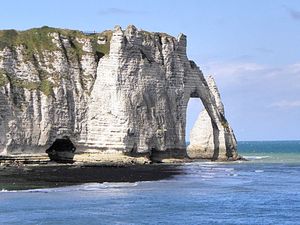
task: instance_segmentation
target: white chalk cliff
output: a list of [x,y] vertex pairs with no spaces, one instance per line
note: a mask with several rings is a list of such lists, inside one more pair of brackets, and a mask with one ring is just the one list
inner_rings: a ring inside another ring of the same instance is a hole
[[19,32],[12,30],[0,31],[0,154],[37,153],[43,152],[58,138],[68,135],[79,151],[114,151],[156,154],[166,158],[186,156],[185,130],[187,105],[190,98],[200,98],[205,108],[193,129],[189,151],[191,157],[220,159],[237,158],[236,143],[233,132],[225,118],[223,106],[213,79],[206,80],[198,66],[186,56],[186,36],[181,33],[177,39],[164,33],[154,33],[138,30],[133,26],[129,26],[125,31],[116,25],[115,30],[92,34],[87,34],[77,31],[65,30],[46,27]]

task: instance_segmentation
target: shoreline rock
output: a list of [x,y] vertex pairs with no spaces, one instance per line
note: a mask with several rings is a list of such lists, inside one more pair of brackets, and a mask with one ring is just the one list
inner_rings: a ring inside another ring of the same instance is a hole
[[37,166],[13,167],[0,168],[0,190],[23,190],[30,189],[51,188],[68,186],[73,185],[78,185],[86,183],[122,182],[128,182],[151,181],[166,179],[184,172],[177,165],[163,165],[159,164],[126,166],[121,166],[85,165],[73,165],[67,164],[63,165],[59,165]]
[[195,158],[193,159],[185,157],[186,158],[173,158],[169,157],[161,158],[153,160],[147,155],[133,156],[129,156],[125,154],[119,153],[120,154],[103,152],[102,153],[96,152],[85,153],[75,154],[74,161],[72,162],[55,162],[50,160],[47,154],[24,155],[20,154],[21,155],[0,156],[0,168],[11,167],[9,168],[32,167],[57,166],[58,167],[71,166],[75,166],[110,167],[123,167],[143,165],[146,166],[155,164],[160,165],[172,165],[188,163],[193,162],[227,162],[236,161],[240,160],[245,161],[244,157],[239,157],[234,159],[230,159],[224,160],[220,159],[216,160],[201,158]]

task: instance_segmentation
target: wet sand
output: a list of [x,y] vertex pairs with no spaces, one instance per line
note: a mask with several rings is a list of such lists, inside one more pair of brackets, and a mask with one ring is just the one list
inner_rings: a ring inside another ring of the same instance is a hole
[[0,190],[19,190],[41,188],[61,187],[63,186],[76,185],[84,183],[95,182],[99,183],[106,182],[127,182],[148,181],[152,181],[170,178],[175,175],[181,174],[182,172],[179,167],[175,165],[157,164],[150,165],[139,165],[119,167],[99,166],[58,165],[36,166],[6,167],[0,167]]

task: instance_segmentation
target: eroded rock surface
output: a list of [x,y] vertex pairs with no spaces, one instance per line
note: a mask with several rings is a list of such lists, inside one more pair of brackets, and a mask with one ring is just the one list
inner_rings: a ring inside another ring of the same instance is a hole
[[201,134],[205,136],[212,135],[207,140],[208,148],[220,151],[214,157],[230,157],[236,155],[236,145],[228,140],[235,138],[224,116],[223,108],[210,83],[206,81],[201,71],[195,63],[186,57],[186,35],[180,34],[178,39],[163,33],[153,33],[137,30],[133,25],[124,30],[117,26],[113,31],[91,34],[85,34],[81,32],[44,27],[21,32],[12,30],[0,31],[0,154],[5,155],[21,153],[31,154],[44,152],[55,140],[67,135],[76,146],[78,152],[117,151],[137,154],[147,153],[165,158],[186,156],[185,132],[187,102],[193,96],[201,99],[206,110],[206,117],[211,120],[209,133]]

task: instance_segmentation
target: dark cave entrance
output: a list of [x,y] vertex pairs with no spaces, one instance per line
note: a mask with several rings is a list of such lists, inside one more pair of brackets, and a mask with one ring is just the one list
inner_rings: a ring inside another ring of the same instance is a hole
[[192,129],[194,126],[201,112],[203,111],[204,107],[202,102],[200,98],[191,96],[191,97],[188,102],[186,110],[186,119],[185,136],[186,146],[188,146],[190,142],[190,136]]
[[72,142],[69,137],[65,136],[62,138],[60,138],[56,139],[53,143],[46,151],[51,161],[60,162],[73,162],[73,159],[75,154],[76,148],[74,144]]

